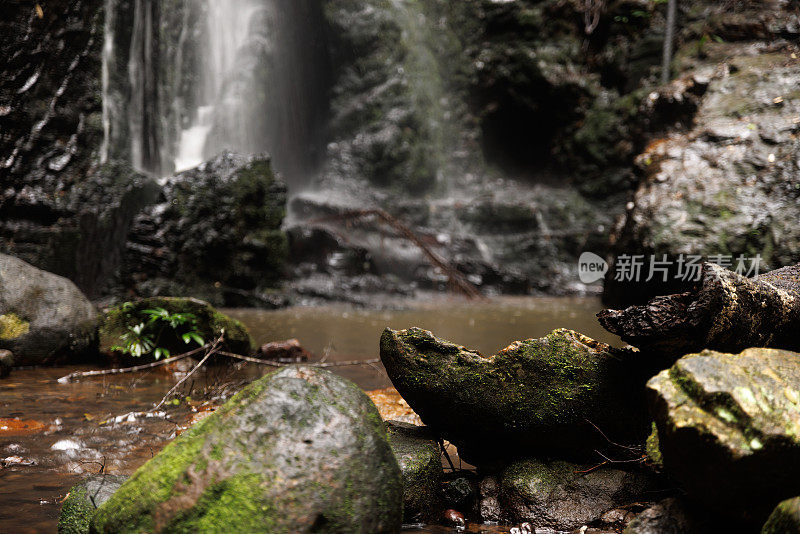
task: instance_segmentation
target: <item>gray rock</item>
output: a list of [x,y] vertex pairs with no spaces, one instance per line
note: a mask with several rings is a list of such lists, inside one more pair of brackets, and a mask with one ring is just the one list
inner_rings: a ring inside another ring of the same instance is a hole
[[[628,212],[615,237],[617,255],[656,254],[659,259],[663,253],[674,259],[679,255],[732,256],[734,267],[739,254],[750,257],[760,253],[765,267],[774,268],[794,264],[800,256],[800,227],[796,213],[800,190],[796,157],[800,147],[799,128],[800,100],[790,97],[800,82],[800,63],[791,58],[792,48],[767,47],[744,43],[715,43],[709,56],[698,68],[717,67],[701,100],[692,128],[671,134],[658,143],[652,143],[637,159],[637,165],[643,178]],[[684,292],[691,284],[679,287],[670,280],[667,288],[658,275],[650,284],[615,281],[613,268],[604,290],[604,300],[617,307],[646,301],[654,295]],[[757,16],[770,10],[755,7]],[[649,272],[646,264],[642,272]]]
[[129,477],[125,475],[96,475],[88,478],[71,488],[68,496],[63,503],[58,525],[58,534],[88,534],[91,519],[96,510],[110,498],[113,494]]
[[94,516],[91,529],[97,532],[137,533],[144,531],[175,531],[215,532],[219,531],[284,533],[307,532],[333,533],[338,532],[386,533],[399,532],[402,520],[402,476],[387,438],[384,422],[368,397],[354,384],[322,369],[291,365],[252,383],[210,416],[179,437],[134,474]]
[[29,365],[52,364],[65,361],[73,362],[92,355],[97,345],[98,315],[93,305],[72,282],[62,277],[38,269],[14,257],[0,254],[0,349],[10,350],[15,354],[15,365]]
[[646,498],[647,493],[658,488],[658,483],[652,476],[645,472],[603,468],[589,470],[592,466],[558,461],[546,462],[535,460],[523,460],[511,464],[503,470],[501,477],[500,499],[506,519],[517,522],[528,521],[536,528],[559,530],[571,530],[601,519],[604,513],[614,508]]
[[800,354],[776,349],[753,348],[734,355],[708,351],[685,356],[671,368],[660,373],[648,383],[652,412],[656,423],[664,470],[684,487],[690,497],[722,515],[743,519],[754,525],[762,525],[775,503],[792,496],[797,490],[796,482],[800,474],[800,421],[797,416],[800,406]]
[[438,519],[443,508],[441,494],[442,473],[441,454],[438,443],[427,428],[395,421],[388,421],[387,426],[390,445],[402,472],[403,482],[403,509],[404,521],[408,523],[427,522]]

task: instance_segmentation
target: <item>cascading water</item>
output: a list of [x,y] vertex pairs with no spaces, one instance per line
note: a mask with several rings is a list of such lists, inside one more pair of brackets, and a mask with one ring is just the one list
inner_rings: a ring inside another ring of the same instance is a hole
[[269,152],[276,167],[291,184],[302,183],[310,174],[322,141],[317,132],[326,112],[326,61],[320,6],[311,0],[181,0],[167,4],[150,0],[106,0],[106,46],[104,52],[104,157],[127,159],[139,170],[158,177],[192,167],[227,149],[246,153]]
[[[258,12],[263,9],[267,13],[269,8],[257,0],[207,0],[206,6],[207,38],[203,52],[202,70],[199,74],[198,93],[198,105],[189,126],[180,132],[175,160],[175,170],[180,171],[196,166],[212,155],[226,148],[248,151],[257,150],[258,143],[253,137],[252,119],[248,111],[256,86],[246,77],[244,57],[258,50],[259,45],[268,54],[275,38],[274,31],[268,26],[260,28],[250,24],[258,13],[267,21],[271,16]],[[250,50],[243,50],[246,44],[250,45]]]

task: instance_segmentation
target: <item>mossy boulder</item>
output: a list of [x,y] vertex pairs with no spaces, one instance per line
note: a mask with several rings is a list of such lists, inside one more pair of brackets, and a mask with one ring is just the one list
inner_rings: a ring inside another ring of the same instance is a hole
[[338,533],[342,532],[383,533],[399,532],[402,518],[402,480],[400,470],[388,442],[385,426],[372,402],[356,385],[325,370],[294,365],[279,370],[249,385],[213,414],[182,435],[141,468],[97,512],[92,521],[92,532],[138,533],[143,532],[203,532]]
[[660,373],[648,383],[651,407],[658,430],[659,444],[665,471],[683,486],[690,498],[722,514],[739,517],[755,526],[761,525],[776,502],[797,494],[797,482],[800,472],[800,354],[776,349],[752,348],[737,354],[727,354],[708,350],[683,357],[669,369]]
[[800,496],[781,502],[774,510],[761,530],[761,534],[796,534],[800,533]]
[[402,472],[403,482],[403,511],[404,521],[408,523],[427,522],[438,519],[442,510],[441,486],[443,473],[439,445],[430,431],[424,427],[396,421],[388,421],[387,426],[390,445]]
[[58,524],[58,534],[88,534],[91,519],[98,507],[105,503],[113,494],[129,477],[124,475],[96,475],[88,478],[71,488],[68,497],[64,500]]
[[266,156],[249,156],[225,152],[199,166],[169,178],[163,186],[158,203],[138,215],[128,236],[128,251],[122,271],[122,282],[140,295],[189,294],[201,296],[216,305],[236,306],[250,304],[261,291],[274,287],[284,276],[284,266],[288,251],[287,239],[280,227],[286,212],[286,183],[273,172],[270,159]]
[[15,365],[37,365],[79,361],[96,356],[98,317],[97,312],[92,304],[73,282],[51,273],[43,271],[15,257],[0,254],[0,348],[12,351],[15,356]]
[[659,488],[658,483],[653,476],[644,471],[630,471],[608,468],[591,469],[593,465],[583,465],[560,461],[550,462],[529,459],[513,463],[504,469],[500,478],[500,502],[506,519],[515,522],[529,521],[535,529],[551,529],[557,531],[568,531],[598,521],[606,511],[647,498],[647,493]]
[[569,330],[556,330],[542,338],[515,342],[492,357],[485,358],[476,351],[436,338],[432,333],[418,328],[398,331],[386,329],[381,338],[381,359],[395,387],[427,426],[458,447],[460,455],[472,464],[483,464],[534,454],[556,455],[560,457],[597,458],[595,449],[608,449],[609,443],[598,429],[615,442],[644,442],[650,427],[644,404],[644,385],[649,372],[636,352],[616,349]]
[[[206,342],[211,342],[216,339],[224,332],[224,349],[238,354],[249,355],[255,351],[255,343],[245,326],[239,321],[220,312],[206,302],[194,298],[178,297],[152,297],[114,307],[107,311],[100,332],[104,346],[118,343],[120,337],[127,329],[144,321],[145,317],[142,312],[149,309],[162,308],[171,313],[186,313],[195,315],[197,330]],[[164,337],[162,346],[170,350],[171,354],[179,354],[197,346],[187,345],[177,338]]]

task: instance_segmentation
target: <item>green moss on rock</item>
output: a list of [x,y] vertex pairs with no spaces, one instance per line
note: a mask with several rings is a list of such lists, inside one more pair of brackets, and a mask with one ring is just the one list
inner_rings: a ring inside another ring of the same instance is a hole
[[660,486],[653,476],[643,471],[627,471],[620,469],[592,469],[593,466],[559,461],[551,462],[529,459],[512,463],[503,470],[500,481],[500,499],[507,517],[516,522],[530,521],[534,528],[561,531],[570,531],[599,520],[603,513],[613,508],[643,499]]
[[472,463],[541,452],[578,457],[595,454],[594,449],[607,447],[608,443],[588,421],[596,425],[615,441],[645,441],[649,426],[643,403],[645,377],[652,371],[644,367],[645,362],[638,353],[614,349],[580,334],[565,329],[557,330],[542,338],[515,342],[490,358],[485,358],[475,351],[435,338],[429,331],[414,328],[400,331],[385,330],[381,339],[381,358],[393,383],[404,398],[425,423],[457,446],[461,455]]
[[404,521],[408,523],[432,521],[438,519],[442,510],[441,487],[443,475],[440,448],[433,434],[427,428],[390,420],[387,424],[389,442],[402,472],[403,482],[403,509]]
[[654,467],[659,470],[663,468],[663,460],[659,446],[658,430],[654,422],[653,424],[651,433],[648,437],[645,444],[645,452],[648,462]]
[[58,534],[88,534],[90,526],[90,521],[96,510],[100,506],[117,490],[128,477],[120,475],[97,475],[88,478],[73,487],[64,501],[58,523]]
[[800,473],[800,427],[797,416],[800,411],[800,354],[776,349],[752,348],[735,355],[707,350],[681,358],[671,369],[661,372],[648,383],[651,409],[656,424],[664,471],[682,485],[691,498],[718,512],[744,520],[751,526],[761,525],[776,502],[790,497],[797,492],[796,481]]
[[13,313],[7,313],[9,314],[0,315],[0,340],[8,340],[15,339],[24,335],[30,331],[30,323],[22,319]]
[[92,522],[93,532],[269,532],[273,533],[306,532],[398,532],[401,521],[402,483],[399,469],[387,440],[386,431],[374,405],[358,387],[326,371],[307,367],[286,367],[251,384],[213,414],[174,441],[140,469],[97,513]]

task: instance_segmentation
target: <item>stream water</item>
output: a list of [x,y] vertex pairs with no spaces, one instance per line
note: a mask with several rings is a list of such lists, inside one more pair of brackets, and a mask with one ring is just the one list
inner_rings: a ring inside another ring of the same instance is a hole
[[[0,503],[0,533],[54,532],[61,502],[71,486],[83,476],[103,470],[108,473],[128,474],[144,463],[206,406],[203,400],[228,396],[235,386],[266,373],[269,368],[215,369],[199,375],[191,385],[191,399],[169,409],[167,418],[126,418],[111,424],[102,424],[114,416],[149,409],[166,393],[180,375],[165,370],[86,379],[66,384],[58,383],[57,378],[84,368],[75,366],[66,368],[18,369],[0,383]],[[596,298],[502,298],[480,303],[446,299],[409,303],[392,310],[358,309],[342,306],[271,310],[225,310],[245,323],[258,343],[296,337],[305,348],[317,355],[327,354],[329,361],[378,358],[378,339],[383,328],[424,327],[445,338],[490,354],[516,340],[540,336],[557,327],[568,327],[609,343],[620,341],[602,330],[593,316],[602,306]],[[379,366],[338,367],[336,371],[368,390],[391,385]],[[507,527],[476,525],[469,532],[509,532]],[[440,527],[425,527],[407,532],[451,532]],[[232,386],[226,390],[215,387],[221,381]]]

